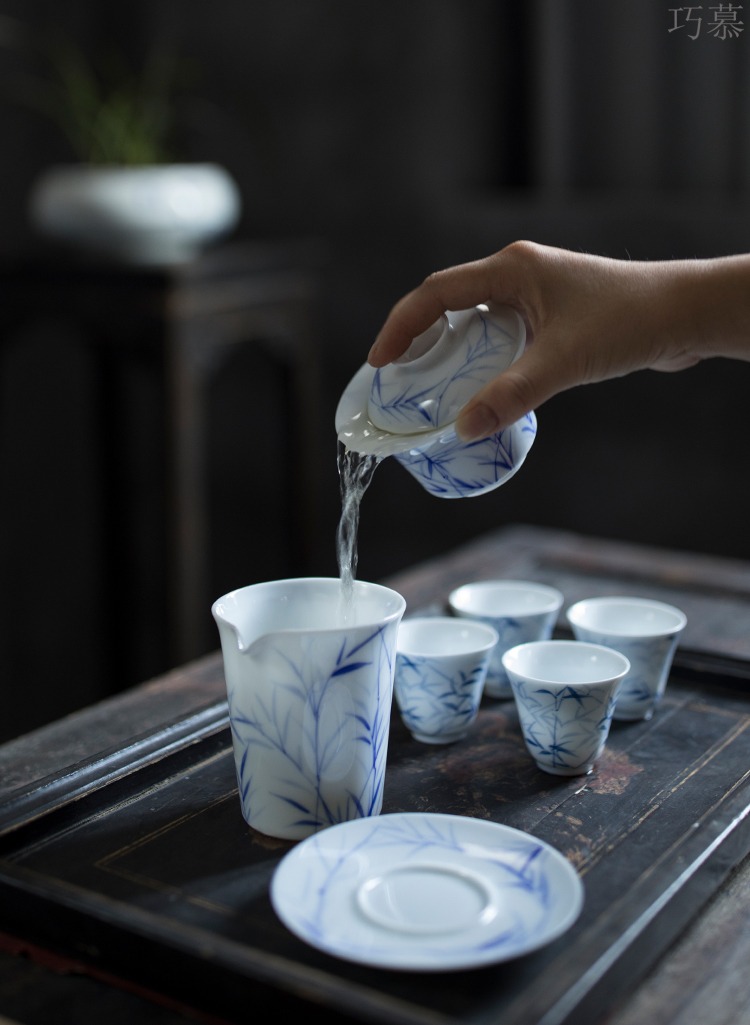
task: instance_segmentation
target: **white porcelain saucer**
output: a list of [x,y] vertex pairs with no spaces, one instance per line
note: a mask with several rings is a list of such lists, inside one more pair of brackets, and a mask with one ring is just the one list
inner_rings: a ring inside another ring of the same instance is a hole
[[570,862],[550,845],[522,831],[486,820],[445,814],[398,813],[354,820],[329,827],[300,842],[280,862],[271,881],[270,898],[278,917],[295,935],[316,948],[349,961],[399,970],[442,971],[476,967],[508,960],[533,951],[557,938],[575,922],[583,905],[583,884]]

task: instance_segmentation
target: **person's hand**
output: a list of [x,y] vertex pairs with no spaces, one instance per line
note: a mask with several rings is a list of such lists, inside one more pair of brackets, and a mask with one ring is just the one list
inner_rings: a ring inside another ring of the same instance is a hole
[[[446,310],[466,309],[481,303],[507,304],[518,310],[527,325],[527,346],[519,359],[475,396],[462,411],[455,427],[464,440],[484,437],[512,423],[559,392],[577,385],[618,377],[644,368],[674,372],[688,367],[709,355],[731,355],[750,360],[750,257],[729,257],[713,260],[642,262],[619,260],[551,248],[528,242],[516,242],[491,256],[434,273],[393,306],[367,358],[374,367],[385,366],[404,352],[414,337],[426,330]],[[717,316],[722,298],[730,311]]]

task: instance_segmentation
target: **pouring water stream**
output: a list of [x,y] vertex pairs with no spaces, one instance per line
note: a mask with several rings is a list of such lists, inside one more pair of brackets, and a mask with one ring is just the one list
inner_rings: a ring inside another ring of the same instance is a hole
[[377,466],[382,460],[381,456],[362,454],[348,449],[339,440],[337,454],[342,509],[337,531],[337,552],[341,589],[341,599],[340,606],[342,618],[345,622],[352,611],[353,591],[358,559],[357,544],[361,499],[370,483]]

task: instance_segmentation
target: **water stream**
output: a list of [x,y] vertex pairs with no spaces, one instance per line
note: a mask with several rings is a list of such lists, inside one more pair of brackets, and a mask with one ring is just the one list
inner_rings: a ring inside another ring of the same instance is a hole
[[357,542],[360,516],[360,503],[365,492],[382,457],[373,455],[366,455],[349,450],[339,440],[337,452],[337,458],[341,497],[341,515],[337,531],[337,554],[341,587],[341,607],[345,620],[352,606],[354,582],[356,575],[358,556]]

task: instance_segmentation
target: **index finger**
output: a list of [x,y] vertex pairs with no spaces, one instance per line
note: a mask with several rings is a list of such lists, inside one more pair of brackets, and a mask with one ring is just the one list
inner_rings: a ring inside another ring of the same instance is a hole
[[391,310],[368,354],[368,362],[375,367],[384,366],[402,354],[408,347],[413,339],[425,331],[447,310],[463,309],[488,301],[497,289],[497,282],[493,280],[493,271],[490,257],[438,271],[426,278],[422,284],[399,300]]

